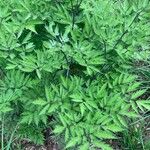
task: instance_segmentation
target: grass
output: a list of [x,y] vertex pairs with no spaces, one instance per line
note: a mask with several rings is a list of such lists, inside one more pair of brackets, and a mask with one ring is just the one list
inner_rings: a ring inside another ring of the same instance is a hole
[[[149,135],[147,130],[150,127],[148,122],[150,121],[150,116],[149,114],[145,114],[144,116],[134,122],[129,125],[129,128],[125,131],[123,133],[121,137],[121,140],[119,141],[121,144],[121,149],[124,150],[150,150],[150,142],[147,140],[150,139],[150,134]],[[150,133],[150,130],[149,132]]]

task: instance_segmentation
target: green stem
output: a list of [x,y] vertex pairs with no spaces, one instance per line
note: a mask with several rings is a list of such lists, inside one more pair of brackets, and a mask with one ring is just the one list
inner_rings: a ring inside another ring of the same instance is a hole
[[4,150],[4,116],[2,116],[2,120],[1,131],[1,150]]
[[146,120],[145,119],[150,117],[150,115],[147,115],[147,116],[140,119],[130,124],[131,125],[129,126],[134,125],[140,121]]
[[18,124],[17,124],[11,135],[8,143],[7,146],[6,150],[10,150],[10,147],[13,140],[14,135],[18,127]]

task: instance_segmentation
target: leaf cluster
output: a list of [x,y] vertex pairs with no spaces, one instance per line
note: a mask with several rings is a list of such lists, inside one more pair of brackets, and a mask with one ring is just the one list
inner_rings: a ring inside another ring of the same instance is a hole
[[43,131],[50,128],[57,139],[64,140],[65,144],[63,148],[68,149],[93,150],[98,148],[106,150],[112,149],[108,142],[109,139],[118,139],[117,133],[128,129],[128,123],[140,116],[141,112],[145,112],[146,110],[150,110],[150,100],[142,100],[141,96],[146,92],[146,89],[140,89],[141,82],[137,81],[138,77],[133,72],[133,64],[139,53],[143,53],[148,47],[148,41],[150,34],[149,23],[150,5],[149,0],[126,0],[122,1],[106,0],[45,0],[20,0],[5,0],[0,2],[0,65],[1,69],[0,92],[0,118],[4,125],[8,134],[9,129],[16,124],[20,124],[15,137],[28,138],[37,144],[44,144],[44,136]]

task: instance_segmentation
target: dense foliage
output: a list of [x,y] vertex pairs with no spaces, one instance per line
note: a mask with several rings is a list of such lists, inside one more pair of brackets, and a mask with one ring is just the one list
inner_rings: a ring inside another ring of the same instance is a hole
[[[150,30],[149,26],[150,12],[150,5],[149,0],[66,0],[4,0],[0,2],[0,65],[1,69],[0,92],[0,119],[2,127],[1,133],[2,137],[2,141],[8,138],[13,132],[13,137],[21,139],[27,138],[37,144],[44,144],[44,133],[46,129],[51,129],[51,135],[59,141],[63,141],[62,147],[66,149],[88,150],[100,148],[106,150],[113,149],[109,145],[108,139],[117,139],[118,132],[128,129],[128,123],[140,117],[141,113],[150,110],[150,101],[140,97],[145,93],[147,89],[140,89],[141,83],[135,73],[134,68],[135,62],[145,55],[148,56]],[[3,143],[1,148],[4,149]]]

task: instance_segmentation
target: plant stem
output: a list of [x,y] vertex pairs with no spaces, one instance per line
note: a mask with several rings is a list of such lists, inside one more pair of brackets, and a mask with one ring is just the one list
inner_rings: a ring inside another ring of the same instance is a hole
[[19,124],[17,124],[11,135],[8,143],[7,146],[6,150],[10,150],[10,147],[13,140],[14,135],[17,129]]
[[1,135],[1,150],[4,150],[4,116],[2,114],[2,119],[1,132],[2,132]]
[[113,47],[112,50],[115,49],[122,39],[128,32],[129,29],[132,25],[136,19],[137,17],[138,19],[138,17],[141,13],[143,10],[142,10],[138,12],[137,13],[131,22],[128,27],[121,35]]
[[142,118],[130,124],[131,125],[129,126],[134,125],[140,121],[145,120],[145,119],[150,117],[150,115],[145,116],[147,117],[142,117]]

